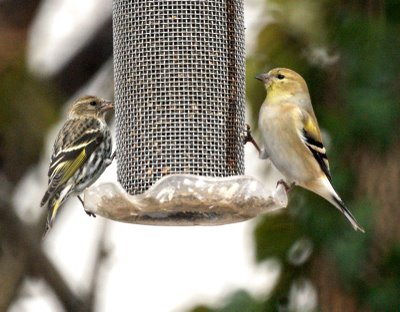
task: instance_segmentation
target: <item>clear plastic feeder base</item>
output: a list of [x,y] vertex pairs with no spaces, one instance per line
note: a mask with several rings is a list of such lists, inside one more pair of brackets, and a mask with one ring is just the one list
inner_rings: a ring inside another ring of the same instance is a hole
[[84,204],[86,210],[100,216],[117,221],[136,224],[181,226],[204,225],[222,225],[247,220],[261,214],[271,212],[287,206],[287,196],[284,188],[280,183],[274,192],[268,192],[262,183],[253,177],[245,176],[238,176],[223,178],[214,178],[191,175],[169,175],[161,179],[143,194],[133,196],[126,193],[124,189],[118,184],[106,183],[87,189],[84,194]]

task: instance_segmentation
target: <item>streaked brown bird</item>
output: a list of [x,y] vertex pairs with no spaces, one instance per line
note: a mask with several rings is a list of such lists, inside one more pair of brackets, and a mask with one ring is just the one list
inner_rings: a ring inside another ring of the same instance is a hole
[[48,187],[41,202],[41,206],[47,205],[48,211],[47,222],[44,237],[52,225],[58,211],[65,201],[72,195],[77,195],[83,205],[83,202],[79,195],[83,190],[94,183],[112,161],[114,155],[111,157],[112,145],[111,133],[105,120],[106,113],[113,109],[113,103],[94,96],[84,96],[75,101],[71,107],[68,114],[68,118],[59,132],[54,144],[48,174]]

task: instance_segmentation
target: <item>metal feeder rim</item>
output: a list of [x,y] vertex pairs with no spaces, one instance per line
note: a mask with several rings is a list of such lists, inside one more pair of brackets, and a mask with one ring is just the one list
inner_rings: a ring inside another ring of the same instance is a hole
[[269,213],[287,206],[288,199],[285,188],[280,184],[271,192],[257,179],[250,176],[208,177],[186,174],[174,174],[163,177],[145,192],[138,195],[129,195],[119,183],[105,183],[89,187],[84,193],[84,204],[87,211],[112,220],[135,224],[183,226],[204,225],[220,225],[244,221],[265,213]]

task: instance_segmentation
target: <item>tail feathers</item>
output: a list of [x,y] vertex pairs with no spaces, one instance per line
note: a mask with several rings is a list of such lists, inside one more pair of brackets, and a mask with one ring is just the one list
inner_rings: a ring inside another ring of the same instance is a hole
[[354,217],[345,205],[341,199],[335,196],[332,196],[333,204],[342,212],[352,225],[355,230],[358,230],[364,233],[365,233],[365,231],[358,223]]
[[312,183],[305,185],[303,184],[302,186],[314,192],[327,200],[343,213],[355,230],[358,230],[365,233],[365,231],[358,223],[347,207],[345,205],[336,192],[327,177],[324,176],[323,178],[317,180]]
[[48,205],[48,210],[47,221],[45,229],[43,236],[43,240],[45,238],[51,228],[56,216],[60,206],[61,206],[62,201],[58,195],[53,198],[49,200]]

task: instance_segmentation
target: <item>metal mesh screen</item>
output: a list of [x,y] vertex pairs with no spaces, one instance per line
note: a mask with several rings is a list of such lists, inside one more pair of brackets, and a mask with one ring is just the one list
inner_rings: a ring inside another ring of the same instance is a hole
[[241,0],[180,1],[176,0],[113,0],[114,63],[117,141],[117,172],[120,183],[131,195],[144,192],[165,174],[182,173],[219,177],[244,174],[242,134],[244,127],[244,41],[243,6]]

